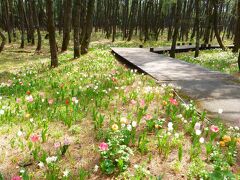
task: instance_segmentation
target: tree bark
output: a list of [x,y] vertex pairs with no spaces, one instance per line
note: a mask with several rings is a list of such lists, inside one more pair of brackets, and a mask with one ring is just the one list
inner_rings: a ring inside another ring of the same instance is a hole
[[4,47],[6,42],[6,38],[2,31],[0,29],[0,36],[2,40],[2,42],[0,46],[0,51],[1,53]]
[[177,0],[177,4],[176,6],[177,10],[176,10],[174,27],[175,27],[172,40],[172,44],[170,52],[170,57],[175,58],[175,54],[176,46],[178,35],[180,25],[180,21],[181,17],[179,17],[181,13],[181,6],[182,8],[181,4],[182,4],[181,0]]
[[218,30],[218,8],[219,0],[212,0],[214,10],[213,15],[213,26],[216,38],[218,42],[218,45],[219,43],[221,49],[225,51],[226,49],[224,45],[220,36],[220,34]]
[[79,58],[80,56],[80,38],[79,40],[80,32],[80,12],[81,4],[81,0],[75,0],[74,5],[74,16],[73,20],[75,21],[73,21],[74,27],[74,58]]
[[81,54],[86,54],[88,51],[89,46],[90,42],[91,35],[93,26],[93,20],[94,8],[95,0],[89,0],[88,3],[87,11],[86,22],[86,29],[85,36],[83,38],[81,49]]
[[57,48],[57,47],[55,35],[55,28],[54,19],[53,4],[53,0],[46,0],[47,14],[47,21],[49,37],[50,50],[51,54],[51,67],[54,68],[58,66]]
[[42,41],[40,28],[38,16],[38,11],[36,7],[36,2],[32,0],[31,0],[33,11],[33,17],[37,31],[38,41],[36,51],[41,51],[41,49]]
[[199,56],[199,52],[200,38],[200,6],[199,2],[200,4],[199,0],[195,0],[196,17],[196,45],[195,58]]
[[72,0],[64,0],[64,17],[63,34],[62,50],[61,48],[62,52],[67,50],[69,44],[70,38],[71,25],[72,19]]
[[234,47],[233,52],[236,52],[234,53],[238,52],[238,51],[240,47],[240,0],[238,0],[237,11],[237,21],[235,33],[234,42]]

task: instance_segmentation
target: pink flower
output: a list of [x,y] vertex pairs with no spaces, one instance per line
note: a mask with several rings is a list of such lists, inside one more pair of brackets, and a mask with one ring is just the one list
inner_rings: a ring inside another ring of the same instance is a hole
[[44,92],[39,92],[39,96],[43,98],[44,98],[45,94]]
[[131,100],[131,103],[132,105],[136,105],[137,102],[135,100]]
[[31,137],[31,141],[34,143],[38,141],[39,141],[40,138],[39,135],[32,135]]
[[33,98],[31,94],[30,96],[27,96],[26,99],[28,102],[33,102]]
[[66,138],[64,140],[64,145],[68,146],[69,144],[70,146],[70,141]]
[[140,101],[140,107],[142,107],[142,109],[145,105],[145,101],[143,99],[141,100]]
[[54,101],[53,99],[49,99],[48,101],[49,105],[51,105],[55,102]]
[[217,132],[219,131],[219,127],[214,125],[213,124],[210,128],[212,132],[218,133]]
[[177,100],[172,98],[170,98],[169,101],[171,104],[177,106],[178,104]]
[[108,149],[108,144],[104,142],[102,142],[99,146],[100,150],[103,151],[107,151]]
[[21,99],[20,98],[16,98],[16,103],[20,103],[21,101]]
[[58,149],[61,145],[60,142],[56,142],[55,144],[54,142],[54,148]]
[[146,121],[147,120],[151,120],[152,119],[152,115],[148,114],[145,116]]
[[21,180],[23,179],[19,176],[14,176],[14,178],[13,176],[11,180]]

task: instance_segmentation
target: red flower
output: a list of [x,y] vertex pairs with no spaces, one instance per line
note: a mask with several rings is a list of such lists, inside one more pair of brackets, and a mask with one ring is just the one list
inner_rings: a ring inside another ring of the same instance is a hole
[[69,101],[70,100],[66,99],[65,104],[68,105],[69,105]]
[[177,106],[178,104],[177,100],[172,98],[170,98],[169,101],[171,104]]
[[218,133],[217,132],[219,131],[219,127],[214,125],[213,124],[210,128],[212,132]]
[[32,94],[31,93],[29,90],[25,93],[28,95]]
[[38,141],[39,141],[40,138],[39,135],[35,135],[31,136],[31,141],[34,143]]
[[23,179],[19,176],[14,176],[14,178],[13,176],[11,180],[21,180]]

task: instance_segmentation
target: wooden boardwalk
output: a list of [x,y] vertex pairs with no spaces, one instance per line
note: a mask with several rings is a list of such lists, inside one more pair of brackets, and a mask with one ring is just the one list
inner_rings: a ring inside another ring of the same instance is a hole
[[139,69],[148,74],[154,78],[159,81],[163,81],[170,82],[178,86],[182,87],[181,91],[186,95],[190,96],[189,97],[198,101],[202,109],[206,109],[208,111],[213,115],[217,115],[218,109],[222,109],[225,111],[221,114],[221,118],[225,120],[228,124],[232,125],[236,125],[240,126],[240,84],[235,81],[236,79],[229,75],[214,71],[211,71],[200,66],[192,64],[155,53],[151,53],[149,49],[139,48],[112,48],[113,52],[118,59],[130,66]]
[[[182,46],[177,46],[175,51],[177,52],[175,53],[187,52],[191,51],[195,51],[196,50],[196,46],[194,45],[184,45]],[[160,48],[154,48],[150,51],[160,54],[163,54],[169,52],[170,52],[171,48],[172,47],[162,47]],[[206,46],[200,46],[199,49],[201,50],[205,50],[218,49],[221,47],[218,45],[210,45]],[[233,45],[229,45],[227,46],[225,47],[231,49],[235,46]]]

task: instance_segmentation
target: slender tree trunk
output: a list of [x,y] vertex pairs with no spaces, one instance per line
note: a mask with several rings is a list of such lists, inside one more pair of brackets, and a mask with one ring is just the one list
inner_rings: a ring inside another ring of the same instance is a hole
[[74,58],[79,58],[80,56],[80,38],[79,40],[80,32],[80,12],[81,4],[81,0],[75,0],[74,5],[74,18],[73,16],[74,23],[73,21],[74,27]]
[[200,29],[200,6],[199,2],[200,4],[199,0],[195,0],[196,17],[196,45],[195,58],[199,56],[199,52],[200,38],[200,31],[199,33]]
[[212,0],[214,10],[213,15],[213,24],[215,35],[219,44],[221,48],[225,51],[226,49],[224,45],[220,36],[220,34],[218,30],[218,10],[219,0]]
[[24,48],[24,42],[25,38],[24,35],[25,37],[24,32],[24,9],[22,8],[24,8],[22,0],[18,0],[19,15],[20,19],[21,34],[21,43],[20,48]]
[[41,47],[42,41],[40,28],[38,16],[38,11],[36,7],[36,2],[32,0],[31,0],[33,11],[33,17],[37,31],[38,41],[36,51],[41,51]]
[[2,40],[0,47],[0,51],[1,53],[4,47],[6,42],[6,38],[2,31],[0,29],[0,36]]
[[54,68],[58,66],[57,48],[57,47],[55,35],[55,28],[54,19],[53,4],[53,0],[46,0],[47,14],[47,21],[49,37],[50,50],[51,54],[51,67]]
[[170,53],[170,57],[175,58],[175,53],[177,40],[179,31],[180,23],[180,21],[181,17],[179,17],[181,13],[181,9],[182,5],[181,7],[182,2],[181,0],[177,0],[177,4],[176,6],[177,10],[176,10],[174,27],[175,27],[173,37],[171,49]]
[[64,17],[63,34],[62,50],[61,48],[62,52],[67,50],[69,44],[70,38],[71,25],[72,17],[72,0],[64,0]]
[[240,51],[239,53],[238,62],[239,72],[240,74]]
[[234,42],[234,47],[233,52],[238,52],[238,51],[240,47],[240,0],[238,0],[237,11],[237,21],[235,33]]
[[93,25],[93,20],[94,8],[95,0],[89,0],[88,3],[87,11],[86,22],[86,29],[85,36],[83,38],[81,49],[81,54],[86,54],[88,52],[88,48],[90,43],[90,41]]

